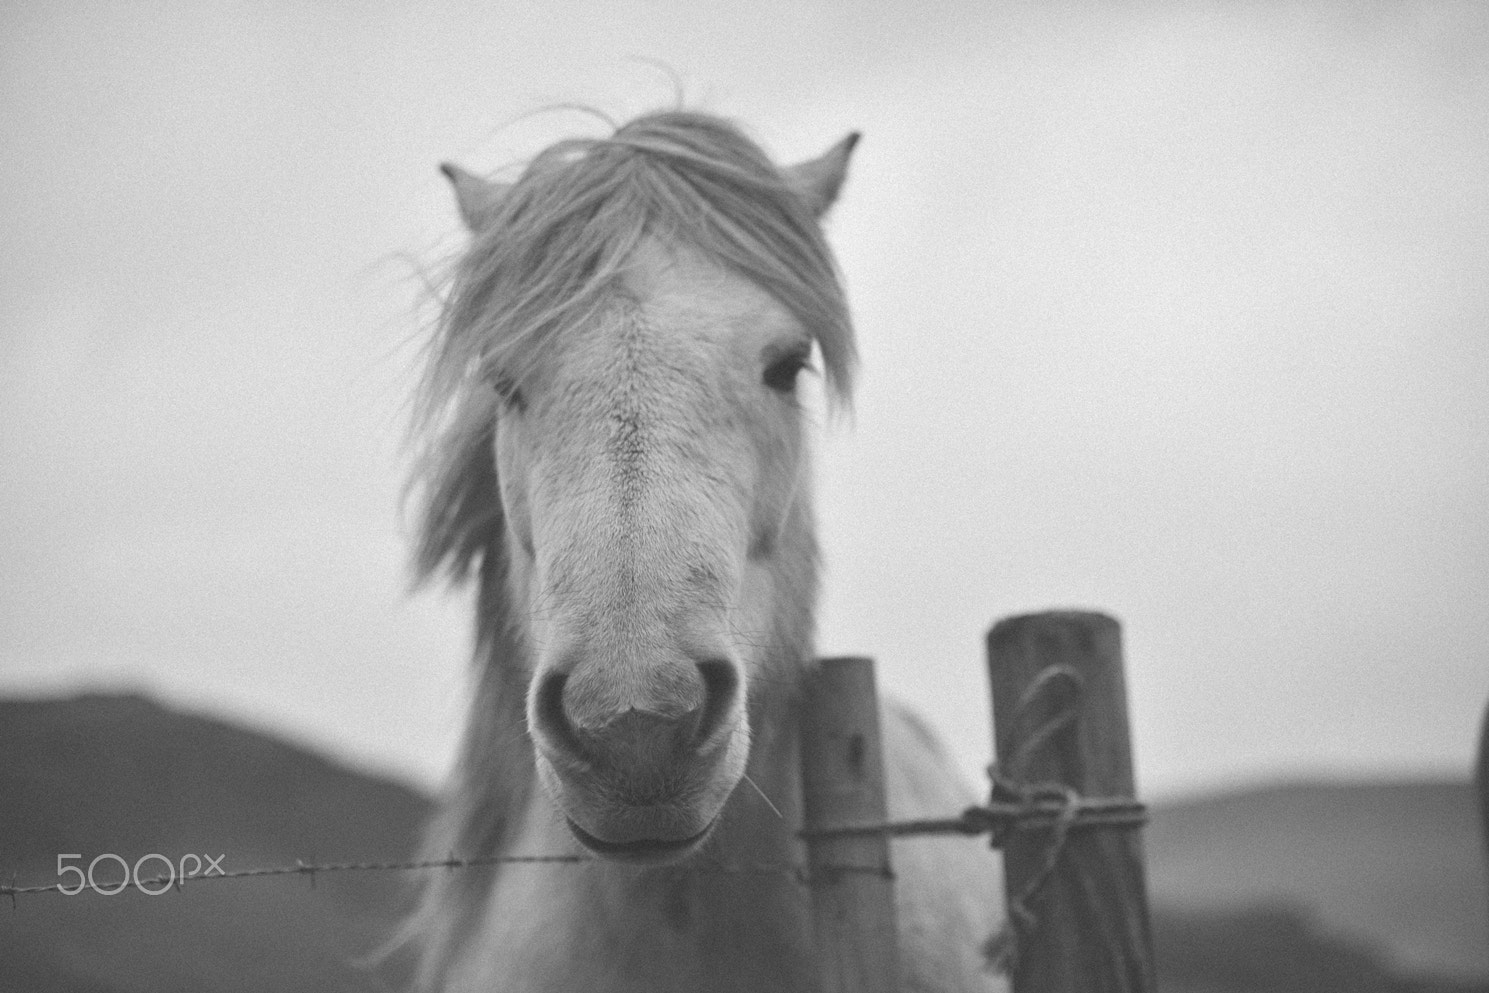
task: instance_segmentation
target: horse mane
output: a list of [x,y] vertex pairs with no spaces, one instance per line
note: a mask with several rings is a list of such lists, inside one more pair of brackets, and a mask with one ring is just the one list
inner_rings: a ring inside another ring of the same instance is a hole
[[[420,583],[443,571],[453,583],[478,578],[474,706],[447,795],[423,842],[425,859],[497,855],[535,787],[533,761],[525,727],[525,650],[510,622],[504,528],[493,449],[498,390],[519,385],[562,331],[595,317],[620,293],[630,254],[646,236],[691,249],[757,284],[790,311],[818,343],[831,402],[847,404],[855,358],[852,330],[838,272],[809,201],[755,143],[728,121],[692,111],[665,111],[638,117],[606,138],[566,139],[541,152],[502,196],[457,263],[428,351],[425,373],[416,396],[411,437],[418,451],[408,489],[421,498],[413,565]],[[498,870],[490,866],[426,876],[417,908],[387,948],[414,950],[420,988],[437,984],[451,955],[467,937]]]

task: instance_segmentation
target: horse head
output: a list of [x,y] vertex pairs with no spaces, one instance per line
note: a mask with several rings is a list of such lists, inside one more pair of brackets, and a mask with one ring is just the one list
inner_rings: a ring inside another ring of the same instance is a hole
[[[852,358],[851,332],[836,271],[817,224],[842,182],[856,135],[796,168],[778,169],[738,131],[712,118],[676,112],[642,117],[604,140],[565,143],[540,156],[514,184],[494,183],[447,165],[471,239],[447,303],[427,392],[453,421],[463,462],[444,457],[432,488],[424,541],[458,517],[470,525],[425,558],[457,557],[479,529],[482,555],[501,559],[501,596],[480,599],[499,606],[515,656],[491,663],[519,667],[536,775],[577,840],[601,857],[650,865],[684,858],[706,840],[750,761],[752,699],[790,686],[809,651],[815,567],[799,377],[819,357],[834,395],[845,395]],[[463,471],[489,485],[438,483]]]

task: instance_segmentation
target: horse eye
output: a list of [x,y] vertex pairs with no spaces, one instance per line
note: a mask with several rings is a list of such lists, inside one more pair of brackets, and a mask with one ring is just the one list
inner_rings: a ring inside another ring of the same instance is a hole
[[765,370],[763,377],[764,384],[772,390],[783,393],[788,393],[794,390],[798,374],[809,365],[807,352],[792,352],[772,362]]

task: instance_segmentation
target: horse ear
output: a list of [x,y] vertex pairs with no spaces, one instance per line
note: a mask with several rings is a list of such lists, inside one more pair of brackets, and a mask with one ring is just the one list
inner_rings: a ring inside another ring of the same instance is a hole
[[784,171],[789,183],[805,200],[815,216],[821,218],[835,201],[845,179],[850,156],[860,137],[859,132],[852,132],[819,157],[787,167]]
[[498,208],[510,185],[486,180],[450,163],[442,163],[439,168],[453,186],[460,215],[467,228],[473,233],[478,233],[487,225]]

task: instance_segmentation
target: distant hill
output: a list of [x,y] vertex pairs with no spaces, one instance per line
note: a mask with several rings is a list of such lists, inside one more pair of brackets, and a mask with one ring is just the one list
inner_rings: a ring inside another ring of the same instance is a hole
[[1290,908],[1309,912],[1322,933],[1375,945],[1401,969],[1447,975],[1489,977],[1489,897],[1484,844],[1474,791],[1465,773],[1464,781],[1367,784],[1300,784],[1253,790],[1159,808],[1146,834],[1149,883],[1154,902],[1173,911],[1202,912],[1210,917],[1259,907]]
[[[329,861],[404,857],[412,851],[429,801],[408,788],[350,770],[257,732],[170,710],[138,696],[84,696],[58,701],[0,702],[0,871],[24,885],[57,882],[57,854],[80,853],[83,868],[98,854],[114,853],[132,861],[147,853],[224,855],[224,869],[292,865],[298,857]],[[205,993],[327,993],[376,990],[399,977],[375,974],[355,964],[382,939],[404,905],[406,879],[396,872],[318,875],[314,887],[297,878],[198,881],[156,898],[129,890],[116,896],[42,894],[18,898],[16,909],[0,905],[0,991],[23,993],[156,993],[167,989]],[[117,863],[104,862],[97,871],[99,880],[120,878]],[[155,860],[146,871],[165,872]]]
[[[1163,993],[1484,993],[1489,990],[1484,862],[1471,791],[1465,784],[1291,786],[1169,806],[1156,810],[1147,845]],[[224,868],[288,865],[300,857],[329,861],[403,858],[412,853],[430,801],[409,788],[350,769],[255,731],[171,710],[140,696],[86,696],[65,700],[0,702],[0,871],[23,884],[54,882],[58,853],[80,853],[83,866],[97,854],[224,854]],[[359,964],[405,910],[409,879],[401,873],[319,874],[313,887],[299,877],[197,882],[160,897],[43,894],[18,898],[15,910],[0,905],[0,993],[153,993],[162,989],[211,993],[379,990],[399,987],[397,971]]]
[[1362,941],[1341,936],[1321,928],[1315,916],[1292,906],[1254,906],[1238,910],[1205,911],[1179,910],[1158,905],[1153,920],[1158,959],[1159,989],[1164,993],[1486,993],[1489,982],[1469,978],[1407,973],[1388,961],[1379,950]]

